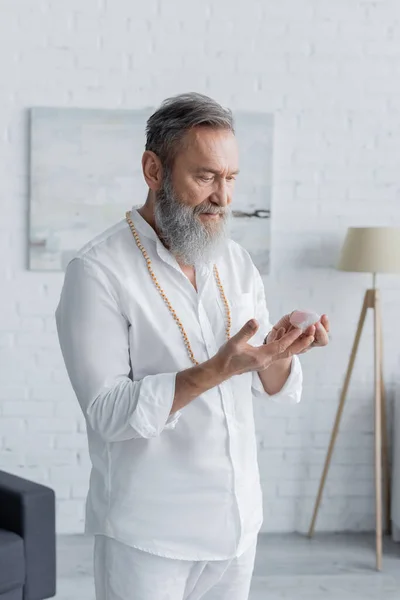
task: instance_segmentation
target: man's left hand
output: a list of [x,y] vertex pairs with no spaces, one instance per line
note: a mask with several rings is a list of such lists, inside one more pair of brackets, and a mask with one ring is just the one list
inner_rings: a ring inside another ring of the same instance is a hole
[[[317,323],[308,327],[299,338],[311,336],[314,338],[311,344],[306,348],[299,353],[301,354],[307,352],[311,349],[317,347],[323,347],[327,345],[329,341],[329,335],[330,326],[328,317],[324,314]],[[279,320],[266,337],[265,342],[271,342],[279,339],[286,333],[295,328],[290,322],[291,314],[286,315]]]

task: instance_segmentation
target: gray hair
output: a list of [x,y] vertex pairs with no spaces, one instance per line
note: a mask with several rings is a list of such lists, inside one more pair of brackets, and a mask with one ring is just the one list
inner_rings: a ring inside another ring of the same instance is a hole
[[146,150],[154,152],[159,158],[164,166],[171,167],[182,139],[187,132],[194,127],[201,126],[229,130],[234,133],[234,122],[231,110],[224,108],[214,100],[204,95],[197,93],[186,93],[165,100],[147,121],[146,132]]

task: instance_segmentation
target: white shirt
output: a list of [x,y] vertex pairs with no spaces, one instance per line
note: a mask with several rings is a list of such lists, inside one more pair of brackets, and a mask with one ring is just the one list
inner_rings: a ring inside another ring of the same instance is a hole
[[[155,286],[126,221],[123,220],[87,244],[68,265],[56,315],[59,339],[68,374],[86,420],[92,469],[86,507],[85,533],[109,535],[136,548],[169,558],[192,560],[225,560],[241,554],[253,543],[262,523],[262,501],[256,452],[256,440],[252,404],[253,394],[269,399],[256,372],[234,377],[200,396],[180,411],[170,416],[174,396],[176,374],[192,366],[179,329]],[[174,256],[165,248],[152,228],[134,208],[132,218],[142,243],[151,257],[154,273],[185,328],[196,359],[201,363],[213,357],[226,341],[226,319],[225,308],[210,265],[195,270],[198,293],[180,268]],[[248,253],[231,239],[216,262],[226,297],[231,307],[233,336],[252,316],[259,321],[261,327],[250,343],[260,345],[271,328],[261,278]],[[302,374],[299,360],[295,356],[289,378],[274,400],[298,402],[301,396]]]

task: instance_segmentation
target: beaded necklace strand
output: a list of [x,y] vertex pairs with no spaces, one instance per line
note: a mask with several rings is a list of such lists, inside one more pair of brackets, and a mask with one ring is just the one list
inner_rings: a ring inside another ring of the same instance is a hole
[[[154,283],[154,284],[168,308],[180,331],[191,362],[195,365],[201,364],[196,359],[194,355],[186,332],[181,321],[177,315],[165,293],[158,281],[153,269],[151,260],[146,250],[142,244],[131,217],[131,213],[127,211],[125,216],[134,238],[134,239],[146,262],[149,273]],[[225,307],[226,313],[226,335],[228,341],[230,339],[231,327],[231,312],[220,278],[216,264],[213,269],[215,279],[220,292],[221,297]]]

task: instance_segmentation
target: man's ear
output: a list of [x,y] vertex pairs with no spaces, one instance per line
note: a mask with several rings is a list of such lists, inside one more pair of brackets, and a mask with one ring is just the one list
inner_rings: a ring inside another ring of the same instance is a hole
[[146,150],[143,154],[142,159],[142,169],[145,180],[149,188],[153,191],[158,191],[162,185],[163,175],[163,170],[160,159],[154,152]]

